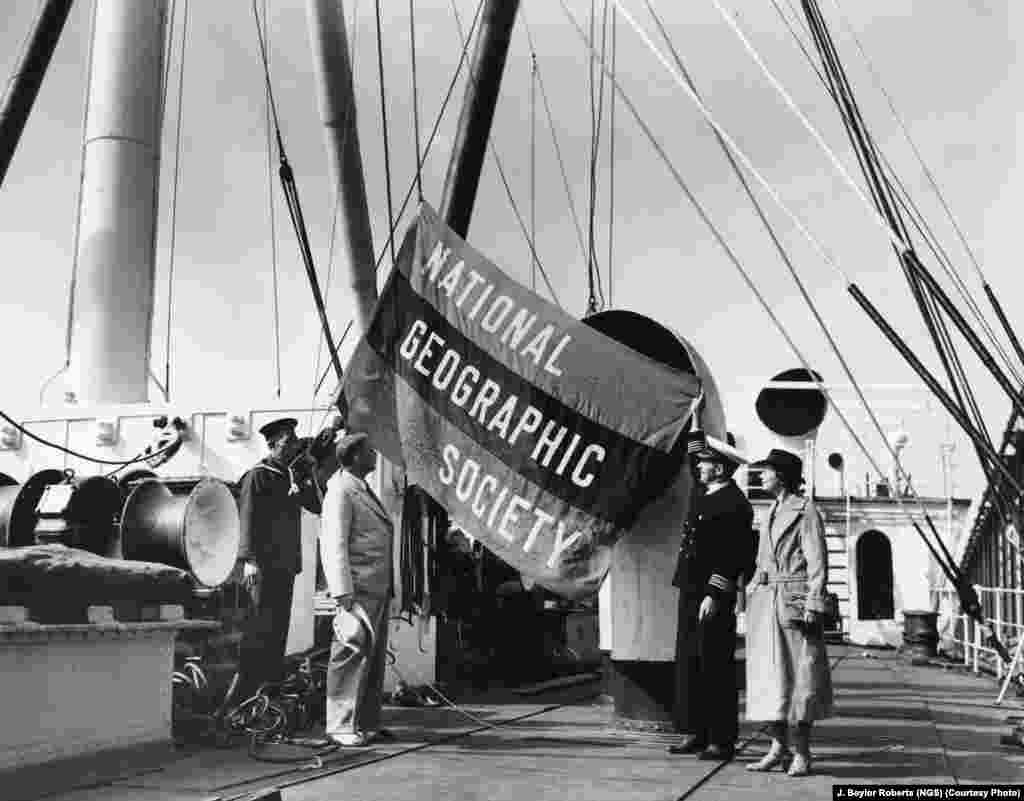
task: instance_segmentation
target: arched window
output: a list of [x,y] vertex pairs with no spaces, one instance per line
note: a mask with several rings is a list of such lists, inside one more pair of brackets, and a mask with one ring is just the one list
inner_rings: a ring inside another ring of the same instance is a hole
[[894,589],[892,551],[889,539],[881,532],[873,530],[864,533],[859,539],[856,546],[856,572],[858,603],[858,619],[863,620],[885,620],[894,618]]

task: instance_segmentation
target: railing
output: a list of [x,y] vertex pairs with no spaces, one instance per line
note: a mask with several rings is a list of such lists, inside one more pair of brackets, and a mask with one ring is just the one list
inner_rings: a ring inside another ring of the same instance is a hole
[[[998,678],[1002,680],[1006,667],[994,649],[983,644],[983,635],[981,626],[959,610],[959,599],[955,590],[948,588],[932,588],[933,600],[938,600],[939,618],[941,630],[944,610],[954,609],[950,622],[950,631],[944,633],[940,630],[940,640],[951,642],[962,650],[963,663],[977,673],[982,667],[991,668]],[[1024,635],[1024,589],[974,586],[985,614],[985,621],[1013,656],[1020,640]]]

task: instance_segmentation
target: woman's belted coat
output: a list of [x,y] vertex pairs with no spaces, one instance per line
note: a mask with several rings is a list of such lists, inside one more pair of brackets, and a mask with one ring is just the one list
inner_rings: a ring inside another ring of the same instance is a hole
[[827,578],[827,551],[823,520],[811,500],[790,494],[784,501],[774,503],[761,525],[756,568],[750,586],[747,614],[746,657],[747,694],[746,718],[753,721],[785,721],[792,724],[820,719],[831,715],[833,703],[831,676],[824,640],[820,635],[808,635],[790,625],[790,621],[802,618],[805,610],[824,613]]

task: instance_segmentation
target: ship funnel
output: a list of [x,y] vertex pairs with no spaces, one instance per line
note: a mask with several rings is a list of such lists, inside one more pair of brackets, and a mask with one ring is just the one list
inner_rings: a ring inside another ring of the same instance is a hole
[[779,447],[800,455],[804,460],[808,493],[813,495],[815,455],[814,446],[818,429],[826,415],[828,403],[827,398],[817,385],[822,380],[820,375],[802,368],[795,368],[778,373],[759,393],[755,403],[755,408],[759,418],[769,430],[776,435]]

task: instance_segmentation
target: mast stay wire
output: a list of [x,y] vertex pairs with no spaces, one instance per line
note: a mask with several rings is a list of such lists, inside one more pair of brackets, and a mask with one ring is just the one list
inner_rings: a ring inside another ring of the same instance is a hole
[[[877,210],[848,171],[834,151],[781,83],[764,62],[733,16],[721,4],[718,0],[710,0],[723,19],[736,34],[768,80],[819,145],[840,175],[864,204],[870,215],[883,230],[900,255],[910,246]],[[621,7],[620,0],[611,0]]]
[[[487,148],[494,159],[501,181],[524,238],[531,251],[531,255],[535,262],[555,303],[562,309],[562,305],[536,250],[535,243],[530,236],[513,194],[503,166],[492,139],[488,137]],[[464,44],[468,44],[469,40],[464,33],[460,15],[454,0],[450,1],[460,37],[464,40]],[[471,69],[467,75],[467,81],[475,81]]]
[[[1004,366],[1018,383],[1024,384],[1024,379],[1011,359],[964,282],[957,273],[948,254],[938,240],[884,152],[879,151],[878,155],[896,189],[895,196],[900,207],[912,221],[916,230],[944,271],[956,287],[958,292],[981,326],[989,342],[999,354]],[[844,114],[839,99],[809,52],[805,44],[776,0],[771,0],[773,6],[825,90]],[[1002,311],[995,301],[997,316]],[[808,22],[799,16],[805,28]]]
[[421,204],[425,198],[422,184],[420,127],[419,112],[419,96],[417,74],[417,55],[414,0],[409,0],[410,39],[411,45],[411,71],[413,98],[413,116],[414,138],[416,161],[416,184],[418,199]]
[[[558,138],[550,103],[545,87],[538,59],[537,84],[544,107],[550,133],[563,184],[566,194],[567,202],[576,233],[581,259],[586,262],[587,256],[587,250],[582,229],[573,198],[571,186],[568,176],[560,143]],[[532,55],[536,60],[536,49],[531,27],[529,23],[526,7],[520,9],[527,35],[528,44]]]
[[[393,212],[389,133],[387,111],[386,90],[384,73],[382,31],[381,0],[375,0],[377,52],[382,124],[382,139],[384,158],[386,194],[389,230],[393,230],[396,226]],[[389,237],[392,266],[395,261],[394,238]]]
[[[297,186],[292,168],[287,158],[271,85],[264,32],[265,19],[261,26],[257,0],[253,0],[252,4],[263,67],[269,105],[273,112],[275,133],[278,146],[279,175],[294,233],[298,241],[301,256],[319,320],[331,354],[331,364],[341,381],[342,370],[333,341],[310,244]],[[264,0],[264,12],[266,13],[266,0]]]
[[[597,87],[595,87],[595,60],[592,56],[588,64],[591,132],[589,168],[589,198],[587,266],[588,287],[587,314],[593,314],[605,307],[599,267],[595,229],[597,212],[597,172],[602,123],[603,119],[605,72],[601,69]],[[608,6],[608,0],[604,0],[602,7],[601,42],[601,56],[604,61],[606,54]],[[590,0],[590,35],[592,42],[596,37],[596,10],[597,0]]]
[[[819,132],[806,116],[789,93],[766,64],[738,23],[737,19],[727,11],[718,0],[710,0],[723,19],[736,34],[762,72],[804,126],[812,135],[846,181],[868,207],[872,217],[881,224],[905,268],[913,272],[925,282],[990,372],[1014,403],[1024,412],[1024,404],[976,335],[942,291],[940,286],[925,268],[893,220],[888,221],[877,208],[873,208],[865,195]],[[844,123],[849,125],[849,120],[844,117]],[[612,0],[618,4],[621,0]]]
[[[445,95],[437,114],[430,134],[417,167],[420,172],[428,156],[435,140],[468,53],[469,46],[478,23],[483,5],[483,0],[479,0],[469,30],[469,38],[465,39],[456,68],[451,78]],[[375,261],[375,272],[379,273],[388,252],[390,241],[394,238],[396,231],[390,230],[388,240],[382,248]],[[398,219],[402,218],[417,186],[414,178],[407,189],[398,213]],[[329,366],[321,375],[317,382],[315,391],[319,392],[330,371]],[[336,355],[352,326],[351,318],[335,349]]]
[[[982,440],[975,448],[980,452],[995,453],[983,419],[939,306],[951,317],[985,364],[1013,399],[1012,388],[1005,377],[990,364],[991,356],[984,348],[931,276],[923,267],[911,246],[900,262],[963,414],[971,416]],[[814,0],[804,0],[808,25],[828,75],[829,84],[862,167],[866,164],[871,168],[864,170],[880,208],[898,229],[905,232],[905,226],[896,209],[896,195],[889,177],[882,171],[877,151],[858,108],[821,12]],[[992,477],[982,458],[982,467],[987,479]]]
[[[620,0],[613,0],[626,20],[700,111],[707,121],[713,125],[733,152],[828,266],[837,272],[850,294],[942,403],[960,426],[972,439],[980,442],[980,438],[973,426],[919,359],[906,345],[884,317],[858,287],[848,277],[837,261],[794,211],[789,207],[741,148],[717,121],[712,113],[690,88],[646,32],[623,6]],[[1024,489],[991,447],[985,453],[1011,485],[1024,495]]]
[[[264,70],[265,120],[265,135],[267,162],[268,193],[271,253],[275,362],[275,392],[277,399],[282,396],[279,296],[277,260],[277,245],[275,195],[273,185],[271,117],[278,134],[278,143],[280,148],[280,130],[278,125],[276,108],[269,80],[269,62],[257,8],[257,0],[253,0],[253,9],[256,21]],[[268,18],[267,0],[263,0],[263,20]]]
[[[802,352],[792,339],[721,234],[711,221],[654,135],[616,78],[611,78],[613,85],[660,157],[728,257],[813,380],[817,387],[827,399],[869,462],[883,479],[885,474],[839,407],[835,404],[826,385],[816,378]],[[979,624],[988,632],[988,641],[1005,661],[1009,661],[1009,655],[991,628],[980,613],[980,603],[971,586],[960,573],[904,469],[898,454],[884,437],[899,475],[904,478],[907,491],[916,500],[927,523],[946,558],[942,558],[907,508],[898,492],[894,495],[900,511],[905,514],[947,577],[957,588],[965,611],[978,619]],[[565,0],[559,0],[563,10],[586,47],[593,52],[594,48],[566,4]],[[865,408],[872,414],[870,406],[865,403]]]
[[[988,291],[990,286],[975,252],[970,245],[964,232],[939,186],[937,180],[910,134],[909,130],[893,99],[887,90],[851,23],[840,5],[839,0],[831,0],[841,21],[850,35],[877,87],[885,98],[906,140],[910,146],[929,184],[943,208],[983,287]],[[1024,355],[1012,329],[1007,326],[1006,332],[1013,342],[1017,350],[1018,357],[1024,362]],[[1002,319],[1001,308],[997,308],[997,313]],[[998,306],[998,302],[991,298],[994,306]]]
[[[615,106],[616,94],[614,87],[610,90],[609,105],[609,210],[608,233],[608,279],[607,302],[609,307],[613,306],[613,252],[615,209]],[[615,76],[617,65],[617,15],[616,8],[611,8],[611,74]]]
[[[536,218],[536,104],[537,82],[537,65],[536,54],[531,52],[530,65],[530,141],[529,150],[530,156],[529,173],[530,195],[530,233],[535,242],[537,237]],[[536,259],[531,256],[530,286],[532,291],[536,292]]]
[[[73,243],[72,266],[68,292],[65,334],[65,357],[63,366],[42,383],[38,396],[40,406],[44,405],[45,394],[54,381],[70,369],[72,357],[72,339],[75,314],[75,296],[77,284],[78,255],[81,232],[81,209],[83,197],[85,170],[85,144],[84,138],[80,150],[79,180]],[[93,3],[90,17],[89,44],[86,64],[87,64],[80,130],[84,131],[87,123],[92,81],[92,71],[97,9]],[[31,34],[30,30],[26,35],[26,43]]]
[[[542,277],[554,301],[560,308],[564,308],[537,253],[534,241],[530,236],[525,222],[516,202],[504,168],[492,138],[488,136],[487,149],[494,159],[500,178],[522,234],[540,271]],[[460,15],[455,0],[451,0],[452,9],[460,37],[463,41],[464,47],[468,45],[469,39],[465,35]],[[471,69],[467,74],[467,80],[473,82],[475,78]]]
[[188,34],[190,0],[183,0],[180,57],[179,61],[174,164],[170,216],[170,233],[167,290],[167,315],[165,337],[165,368],[163,390],[165,400],[170,401],[171,385],[172,321],[177,211],[182,149],[183,93]]
[[[791,258],[774,231],[753,191],[732,154],[717,132],[713,130],[719,145],[757,214],[765,230],[771,239],[776,250],[795,283],[857,395],[879,436],[886,445],[894,459],[898,461],[897,454],[891,446],[878,418],[863,393],[838,345],[812,299],[804,283],[797,272]],[[648,10],[672,54],[678,68],[694,92],[698,92],[661,18],[649,0],[645,0]],[[848,424],[836,405],[832,404],[863,451],[862,444]],[[806,360],[800,357],[809,375],[813,375]],[[909,475],[904,475],[904,480],[909,484]],[[927,518],[927,513],[922,505],[922,510]]]

